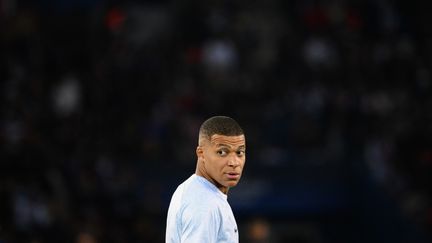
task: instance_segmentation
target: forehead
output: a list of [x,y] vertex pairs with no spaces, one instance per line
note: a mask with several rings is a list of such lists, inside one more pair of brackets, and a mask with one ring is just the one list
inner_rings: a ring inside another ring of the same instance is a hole
[[234,136],[228,136],[216,134],[213,134],[210,139],[210,143],[214,146],[219,146],[226,145],[230,146],[235,147],[245,146],[245,137],[244,135]]

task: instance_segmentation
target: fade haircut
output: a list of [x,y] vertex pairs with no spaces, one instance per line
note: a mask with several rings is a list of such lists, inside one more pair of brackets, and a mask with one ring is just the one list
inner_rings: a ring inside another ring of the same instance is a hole
[[211,136],[215,135],[215,134],[227,136],[237,136],[244,135],[244,133],[242,129],[238,123],[233,119],[229,117],[225,116],[213,116],[205,121],[201,126],[199,132],[199,138],[203,137],[209,140],[210,140]]

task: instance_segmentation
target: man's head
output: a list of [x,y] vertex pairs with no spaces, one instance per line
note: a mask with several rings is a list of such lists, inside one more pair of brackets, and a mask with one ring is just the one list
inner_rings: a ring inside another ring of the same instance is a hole
[[200,127],[198,145],[196,152],[198,160],[196,173],[199,175],[204,177],[218,187],[222,192],[227,193],[229,188],[235,186],[239,182],[245,162],[246,156],[245,152],[246,150],[245,138],[243,130],[235,120],[229,117],[223,116],[214,116],[205,121]]

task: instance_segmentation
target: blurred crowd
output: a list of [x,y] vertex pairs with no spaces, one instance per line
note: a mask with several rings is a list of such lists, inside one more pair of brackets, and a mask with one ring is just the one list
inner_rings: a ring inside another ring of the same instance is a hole
[[[272,197],[279,201],[285,191],[288,195],[293,181],[301,189],[313,180],[318,184],[337,178],[346,188],[347,207],[316,218],[313,212],[292,214],[295,210],[280,200],[277,214],[264,214],[266,203],[256,203],[237,217],[243,242],[428,242],[432,228],[431,178],[432,158],[432,130],[431,29],[427,24],[431,16],[423,6],[415,1],[366,0],[246,1],[186,0],[182,1],[48,0],[40,1],[0,0],[0,17],[0,242],[68,242],[81,243],[112,242],[163,242],[167,204],[175,186],[195,170],[195,149],[199,124],[209,116],[219,114],[229,115],[238,120],[246,132],[248,147],[244,179],[249,193],[242,193],[244,186],[232,191],[235,206],[253,192],[257,199],[264,183],[274,181],[281,190]],[[389,208],[395,208],[380,219],[375,216]],[[399,224],[388,226],[392,221],[396,213]]]

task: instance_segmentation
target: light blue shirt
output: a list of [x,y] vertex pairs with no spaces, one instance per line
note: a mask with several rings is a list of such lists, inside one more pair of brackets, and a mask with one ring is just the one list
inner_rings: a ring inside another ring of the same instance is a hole
[[227,200],[227,196],[223,193],[214,185],[206,179],[200,176],[194,174],[177,187],[172,197],[168,211],[166,230],[166,243],[238,243],[239,239],[237,225],[231,208]]

